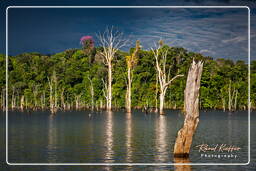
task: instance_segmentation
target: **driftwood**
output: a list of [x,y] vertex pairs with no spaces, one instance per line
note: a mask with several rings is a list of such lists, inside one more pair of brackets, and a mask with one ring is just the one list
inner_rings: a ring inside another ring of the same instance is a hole
[[192,143],[192,139],[197,127],[199,120],[199,95],[200,83],[203,66],[203,62],[201,61],[200,60],[197,64],[193,59],[193,62],[189,70],[184,95],[184,102],[185,118],[183,127],[179,130],[176,140],[174,148],[174,157],[185,157],[183,158],[189,157],[190,148]]

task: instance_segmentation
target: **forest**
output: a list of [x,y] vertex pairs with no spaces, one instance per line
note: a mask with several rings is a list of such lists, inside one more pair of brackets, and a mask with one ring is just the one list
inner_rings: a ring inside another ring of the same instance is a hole
[[[35,52],[29,53],[24,53],[14,56],[8,56],[8,102],[9,110],[56,110],[83,110],[88,109],[95,110],[108,109],[112,110],[119,109],[148,109],[156,111],[160,107],[167,109],[182,109],[184,105],[184,92],[188,70],[193,60],[197,60],[203,61],[203,69],[201,81],[200,96],[199,105],[201,109],[218,109],[231,111],[248,109],[248,66],[247,61],[233,60],[221,58],[217,59],[197,53],[189,51],[181,47],[173,47],[165,45],[163,41],[159,41],[156,47],[151,49],[146,50],[141,46],[140,41],[136,41],[135,45],[128,51],[122,51],[120,47],[111,47],[108,41],[103,41],[98,47],[94,46],[94,39],[90,36],[85,36],[81,38],[81,48],[75,49],[68,49],[62,52],[50,55],[43,54]],[[0,67],[1,110],[5,110],[5,100],[6,84],[5,76],[6,72],[5,63],[5,54],[0,54]],[[251,61],[251,108],[256,109],[256,61]],[[108,39],[102,37],[102,41]]]

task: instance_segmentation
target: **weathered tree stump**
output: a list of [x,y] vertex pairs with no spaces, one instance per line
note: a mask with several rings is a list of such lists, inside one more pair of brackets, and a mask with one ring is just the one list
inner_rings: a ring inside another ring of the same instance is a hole
[[185,164],[183,165],[175,165],[175,171],[192,171],[191,165],[187,164],[191,162],[190,161],[188,158],[174,158],[174,163],[186,163],[186,166]]
[[200,60],[197,64],[193,59],[193,61],[189,70],[187,78],[186,86],[184,94],[184,104],[185,118],[183,127],[179,130],[176,140],[174,148],[174,157],[180,157],[185,158],[189,157],[190,148],[192,143],[192,139],[197,127],[199,120],[199,95],[200,83],[203,66],[203,62],[201,61]]

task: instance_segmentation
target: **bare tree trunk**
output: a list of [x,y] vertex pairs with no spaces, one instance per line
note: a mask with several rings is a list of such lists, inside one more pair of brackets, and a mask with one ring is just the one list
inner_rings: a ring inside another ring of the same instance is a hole
[[14,110],[16,105],[15,102],[15,87],[13,85],[12,89],[13,89],[11,102],[11,106],[12,110]]
[[97,35],[101,45],[103,49],[103,52],[101,52],[101,56],[102,55],[104,59],[103,60],[104,64],[108,67],[108,79],[107,98],[107,110],[109,110],[110,111],[112,107],[112,61],[115,55],[119,48],[125,46],[128,40],[123,38],[123,33],[117,31],[113,31],[113,27],[111,28],[106,28],[105,32],[101,34]]
[[223,111],[227,110],[226,109],[225,106],[226,104],[224,96],[222,99],[223,107]]
[[66,110],[66,106],[64,96],[64,88],[62,88],[61,93],[61,98],[60,96],[61,104],[61,108],[65,111]]
[[[103,94],[106,100],[107,106],[108,104],[108,87],[107,82],[106,84],[103,78],[102,80],[104,87],[102,91],[103,91]],[[106,106],[104,103],[104,108],[106,108]]]
[[57,78],[55,73],[53,78],[54,84],[54,107],[57,112],[58,105],[58,101],[57,90]]
[[22,112],[24,109],[24,95],[22,95],[20,101],[20,108]]
[[25,95],[24,99],[25,97],[25,109],[28,109],[28,99]]
[[[160,86],[160,103],[159,110],[160,114],[164,114],[164,101],[167,88],[171,85],[172,81],[179,77],[181,77],[184,75],[177,75],[171,79],[170,76],[170,68],[171,70],[170,66],[167,74],[166,69],[166,61],[168,52],[168,48],[167,50],[160,51],[160,50],[163,45],[163,41],[159,41],[159,46],[155,49],[157,50],[152,49],[152,51],[154,55],[156,63],[156,69],[158,77],[158,79]],[[161,58],[161,59],[158,58],[162,57]]]
[[40,100],[40,108],[42,111],[43,107],[43,95],[41,93]]
[[[185,165],[175,165],[175,171],[192,171],[191,165],[187,165],[183,164]],[[174,158],[174,163],[191,163],[189,159],[187,158]]]
[[75,106],[76,110],[82,109],[81,108],[80,101],[81,93],[80,95],[76,95],[75,98]]
[[54,108],[53,93],[53,84],[52,79],[49,79],[48,77],[48,81],[50,92],[49,98],[50,108],[51,113],[54,113]]
[[155,106],[155,113],[159,112],[158,111],[158,76],[156,73],[156,86],[155,99],[155,103],[156,101]]
[[100,103],[100,109],[103,109],[103,102],[101,98]]
[[131,68],[128,67],[128,73],[127,71],[128,81],[127,89],[126,104],[126,109],[127,113],[131,113],[131,81],[132,83],[131,76]]
[[234,108],[235,112],[237,108],[237,100],[238,90],[235,90],[235,97]]
[[37,108],[38,104],[37,105],[37,100],[38,90],[38,86],[37,85],[33,87],[33,91],[34,101],[34,108]]
[[111,61],[108,65],[108,89],[107,94],[108,92],[107,99],[107,110],[108,110],[110,111],[112,107],[112,66]]
[[193,62],[189,70],[186,85],[184,96],[185,100],[184,104],[185,112],[185,118],[183,127],[179,130],[176,140],[174,148],[174,157],[187,157],[189,156],[190,148],[192,143],[192,139],[197,127],[199,120],[199,97],[200,83],[203,66],[203,62],[201,61],[200,60],[197,64],[193,59]]
[[[51,114],[55,114],[57,111],[57,80],[55,71],[53,71],[53,74],[50,80],[48,77],[48,82],[50,90],[50,99],[49,97],[50,108]],[[53,89],[54,87],[54,91]]]
[[160,91],[160,103],[159,110],[160,114],[164,114],[164,109],[163,111],[164,107],[165,95],[165,90],[162,91],[164,92]]
[[232,105],[231,92],[231,81],[230,79],[228,93],[229,93],[229,97],[228,108],[230,112],[232,109]]
[[133,76],[133,72],[134,68],[137,64],[138,60],[138,53],[140,49],[140,42],[138,39],[136,42],[136,46],[134,51],[130,56],[126,56],[127,72],[127,84],[126,101],[126,109],[127,113],[131,113],[131,107],[132,109],[131,102],[131,92]]
[[93,83],[89,76],[88,77],[88,78],[90,82],[90,86],[91,100],[91,109],[94,110],[94,105],[95,107],[94,100],[94,90]]

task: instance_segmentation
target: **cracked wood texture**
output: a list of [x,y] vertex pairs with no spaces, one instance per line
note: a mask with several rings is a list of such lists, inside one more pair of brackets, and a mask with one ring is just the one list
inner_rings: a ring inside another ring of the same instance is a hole
[[184,104],[185,118],[183,127],[178,131],[178,133],[175,144],[174,149],[174,157],[181,157],[185,158],[189,157],[190,148],[192,143],[193,136],[196,130],[199,120],[199,96],[200,84],[201,76],[203,68],[203,62],[201,61],[197,62],[197,63],[193,60],[188,73],[185,91],[184,94]]

